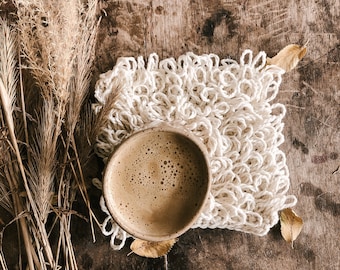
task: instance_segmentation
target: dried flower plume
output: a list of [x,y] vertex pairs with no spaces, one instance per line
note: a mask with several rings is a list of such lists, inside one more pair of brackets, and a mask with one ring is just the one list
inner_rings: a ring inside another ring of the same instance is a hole
[[[96,16],[97,0],[74,0],[64,1],[42,0],[14,0],[17,11],[18,43],[13,37],[11,29],[0,19],[0,96],[1,100],[0,121],[0,149],[10,149],[0,154],[0,205],[13,213],[15,219],[19,222],[23,236],[29,269],[57,269],[62,262],[64,269],[78,269],[70,234],[70,228],[74,198],[79,190],[89,210],[91,223],[93,216],[86,191],[81,162],[77,150],[75,134],[76,127],[79,122],[83,104],[88,94],[98,23]],[[17,92],[18,69],[21,73],[24,69],[32,74],[36,84],[24,84],[20,75],[20,91]],[[50,231],[57,227],[60,233],[56,249],[52,249],[49,237]],[[5,258],[0,247],[0,265],[6,270]],[[20,44],[20,51],[23,58],[16,61],[18,50],[15,44]],[[17,137],[21,129],[25,129],[25,137]],[[31,115],[26,113],[25,108],[29,103]],[[29,215],[18,215],[26,211],[33,214]],[[24,99],[34,96],[34,102]],[[50,216],[53,221],[51,226],[47,221]],[[21,125],[17,124],[15,119],[21,119]],[[21,99],[15,99],[18,93]]]

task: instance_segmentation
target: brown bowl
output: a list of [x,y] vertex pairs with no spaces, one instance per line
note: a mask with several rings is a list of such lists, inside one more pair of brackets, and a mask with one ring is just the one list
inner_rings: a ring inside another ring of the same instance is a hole
[[208,196],[211,178],[205,146],[195,137],[189,133],[173,127],[164,126],[142,130],[132,135],[117,148],[109,159],[105,171],[103,181],[103,193],[107,207],[116,223],[127,232],[137,238],[149,241],[162,241],[175,238],[187,231],[197,219]]

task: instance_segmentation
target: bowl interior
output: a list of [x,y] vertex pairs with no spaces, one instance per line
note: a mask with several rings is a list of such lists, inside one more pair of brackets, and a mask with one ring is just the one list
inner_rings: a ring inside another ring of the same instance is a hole
[[115,221],[128,233],[138,238],[150,241],[161,241],[177,237],[189,229],[198,216],[207,197],[210,184],[210,177],[206,153],[198,141],[183,132],[172,129],[151,128],[134,134],[122,143],[115,151],[109,160],[104,174],[103,191],[107,207]]

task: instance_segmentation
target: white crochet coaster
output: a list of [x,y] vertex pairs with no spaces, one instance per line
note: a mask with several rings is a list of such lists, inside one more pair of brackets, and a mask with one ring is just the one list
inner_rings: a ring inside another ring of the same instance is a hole
[[[263,51],[254,57],[252,51],[247,50],[242,53],[239,63],[230,59],[220,59],[216,54],[196,55],[190,52],[180,56],[177,60],[170,58],[160,61],[156,54],[151,54],[145,63],[142,57],[135,58],[129,57],[119,58],[113,70],[101,75],[96,85],[95,95],[97,102],[94,106],[95,112],[99,112],[115,85],[121,85],[122,89],[110,113],[108,126],[102,127],[96,146],[97,154],[105,160],[123,140],[136,131],[164,122],[185,128],[200,138],[207,148],[213,180],[210,196],[205,208],[192,228],[223,228],[261,235],[265,235],[278,221],[278,211],[296,204],[296,197],[286,194],[290,183],[285,154],[278,148],[284,140],[282,120],[286,111],[284,105],[272,102],[279,90],[283,70],[274,66],[266,66],[266,55]],[[108,215],[103,225],[103,233],[111,236],[111,246],[116,249],[123,248],[127,235],[113,220],[106,208],[104,200],[101,199],[102,210]]]

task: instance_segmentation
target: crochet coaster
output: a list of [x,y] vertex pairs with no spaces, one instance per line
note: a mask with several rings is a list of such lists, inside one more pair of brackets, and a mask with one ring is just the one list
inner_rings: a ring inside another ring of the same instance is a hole
[[[296,197],[286,194],[290,183],[285,154],[278,148],[284,141],[282,120],[285,114],[285,105],[272,102],[279,90],[283,70],[274,66],[266,66],[266,55],[263,51],[254,57],[252,51],[244,50],[239,63],[230,59],[221,59],[215,54],[196,55],[190,52],[180,56],[177,60],[170,58],[159,61],[158,54],[151,54],[146,63],[142,57],[135,58],[125,57],[119,58],[113,69],[101,75],[96,85],[95,96],[97,100],[93,107],[96,113],[100,111],[111,91],[117,83],[123,87],[109,115],[109,124],[101,128],[96,147],[97,154],[106,161],[117,145],[134,132],[164,122],[185,128],[201,139],[208,151],[213,180],[209,200],[193,228],[224,228],[264,236],[278,221],[278,211],[296,204]],[[101,207],[107,216],[101,229],[105,235],[111,235],[111,244],[114,249],[123,248],[126,238],[130,236],[114,222],[101,197]]]

